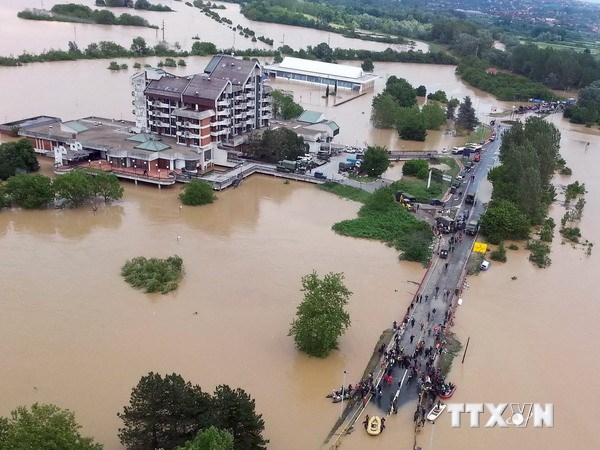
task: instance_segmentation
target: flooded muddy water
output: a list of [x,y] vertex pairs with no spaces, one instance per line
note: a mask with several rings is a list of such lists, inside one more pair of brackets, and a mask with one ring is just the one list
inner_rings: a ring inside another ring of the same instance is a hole
[[[323,397],[341,382],[346,369],[348,382],[358,380],[381,331],[402,315],[423,272],[421,266],[398,261],[396,252],[379,243],[336,236],[330,229],[334,222],[355,216],[360,205],[321,192],[311,186],[254,176],[237,189],[221,192],[215,205],[179,210],[178,188],[160,190],[127,184],[123,200],[95,212],[90,209],[35,211],[3,210],[0,214],[0,308],[0,338],[4,344],[0,368],[0,416],[20,405],[48,401],[73,410],[86,432],[110,449],[121,449],[116,433],[120,423],[116,415],[128,401],[131,389],[146,372],[178,373],[209,391],[220,382],[242,387],[256,399],[258,411],[264,415],[271,449],[318,449],[340,412]],[[600,366],[595,347],[600,333],[596,323],[600,313],[593,280],[600,269],[597,256],[563,244],[556,230],[550,268],[538,271],[528,262],[525,250],[508,251],[508,264],[494,263],[489,271],[472,278],[457,316],[456,333],[463,342],[472,337],[465,364],[456,363],[450,377],[459,387],[454,402],[549,402],[555,404],[555,428],[515,430],[451,429],[449,418],[437,422],[431,448],[600,448],[600,441],[594,427],[593,402],[600,394],[595,375]],[[44,114],[70,119],[94,115],[117,119],[132,119],[129,78],[135,71],[108,72],[108,60],[27,65],[19,68],[0,68],[0,82],[4,87],[0,118],[5,121]],[[481,119],[487,121],[491,112],[512,107],[461,83],[450,66],[375,63],[375,74],[381,75],[374,92],[339,106],[332,106],[346,97],[324,99],[321,89],[299,84],[273,83],[275,88],[290,89],[305,108],[322,111],[341,126],[339,142],[353,145],[376,144],[397,150],[448,148],[463,142],[442,131],[429,133],[426,143],[402,142],[392,130],[374,130],[368,121],[372,97],[383,89],[387,75],[394,75],[461,99],[470,94]],[[322,361],[300,355],[286,335],[300,298],[300,277],[313,270],[344,272],[353,295],[349,308],[353,324],[341,341],[340,351]],[[46,25],[55,32],[43,40],[32,38],[35,23],[11,19],[17,10],[40,2],[0,0],[1,35],[13,33],[14,39],[0,39],[0,54],[64,46],[76,31],[79,45],[103,38],[124,43],[141,34],[139,29],[115,32],[112,28],[55,23]],[[565,123],[558,115],[549,117],[562,129],[562,153],[575,174],[556,178],[559,184],[584,181],[589,192],[580,231],[593,242],[600,222],[600,186],[597,182],[599,133]],[[124,261],[138,255],[164,257],[174,254],[182,256],[187,274],[177,292],[164,296],[143,294],[128,287],[118,273]],[[342,449],[409,448],[413,441],[412,412],[405,408],[389,421],[385,434],[373,440],[359,430],[345,440]],[[305,44],[326,41],[321,31],[303,29],[300,37],[284,30],[286,44],[301,38]],[[172,72],[185,75],[202,70],[208,59],[195,57]],[[202,23],[210,38],[215,23],[198,12],[189,13]],[[416,442],[429,449],[432,427],[427,426]],[[198,31],[169,25],[167,29],[181,33],[179,40]],[[551,209],[557,224],[565,210],[558,204]],[[400,163],[389,173],[398,178]],[[228,4],[225,15],[238,8]]]

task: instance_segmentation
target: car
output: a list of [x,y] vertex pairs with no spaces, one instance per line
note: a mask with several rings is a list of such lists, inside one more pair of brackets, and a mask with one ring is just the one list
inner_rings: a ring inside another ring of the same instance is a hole
[[442,201],[438,199],[434,199],[430,200],[429,204],[433,206],[445,206],[445,203]]
[[440,249],[439,255],[441,259],[446,259],[448,256],[449,252],[447,248],[443,248],[445,249]]
[[352,154],[356,153],[356,149],[352,147],[346,147],[344,150],[344,152]]
[[444,147],[441,151],[441,153],[446,153],[449,151]]
[[490,266],[490,262],[486,260],[483,260],[480,266],[480,270],[485,271],[487,271],[488,270]]
[[480,162],[480,160],[481,158],[479,153],[475,153],[473,158],[473,162]]
[[453,147],[452,152],[453,155],[458,155],[463,154],[465,148],[463,147]]
[[464,174],[462,173],[460,173],[456,175],[456,180],[461,181],[463,180],[464,176]]
[[327,177],[323,172],[317,171],[314,173],[314,177],[318,179],[326,180],[327,178]]

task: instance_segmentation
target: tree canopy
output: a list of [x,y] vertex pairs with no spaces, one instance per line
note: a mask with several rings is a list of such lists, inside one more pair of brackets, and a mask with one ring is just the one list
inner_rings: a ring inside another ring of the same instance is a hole
[[429,168],[429,163],[425,160],[418,159],[414,159],[404,162],[402,169],[402,174],[406,176],[413,176],[423,180],[428,178]]
[[49,177],[37,174],[36,175],[20,174],[7,179],[6,188],[6,194],[9,202],[17,206],[27,209],[43,208],[53,201],[54,197],[54,191],[52,181]]
[[350,325],[350,317],[345,308],[352,293],[343,284],[344,277],[342,273],[328,273],[321,279],[314,270],[312,273],[304,276],[301,281],[304,298],[298,307],[296,317],[293,321],[289,333],[294,339],[297,348],[311,356],[323,358],[329,355],[331,351],[338,348],[338,339]]
[[119,431],[120,442],[129,449],[153,449],[160,448],[167,450],[178,448],[182,450],[229,450],[233,448],[243,450],[264,450],[268,441],[261,436],[264,429],[264,422],[261,415],[256,414],[254,401],[242,388],[232,389],[226,385],[217,386],[213,395],[203,392],[199,386],[193,385],[177,374],[162,375],[151,372],[147,375],[142,377],[132,391],[129,405],[124,407],[123,412],[118,414],[125,424]]
[[5,180],[18,173],[34,171],[39,169],[39,166],[33,145],[28,139],[21,139],[15,142],[8,142],[0,144],[0,180]]
[[389,168],[389,160],[387,148],[378,146],[368,146],[364,156],[364,160],[361,169],[365,171],[370,177],[379,177]]
[[260,137],[256,135],[252,136],[249,140],[246,153],[255,159],[273,163],[283,160],[296,160],[298,156],[303,156],[307,150],[307,144],[305,144],[303,137],[299,136],[292,130],[285,128],[278,128],[274,130],[265,129]]
[[304,111],[303,107],[294,101],[292,96],[285,94],[279,90],[275,90],[271,91],[273,118],[281,118],[285,120],[296,118],[301,115]]
[[189,206],[197,206],[212,203],[217,198],[213,191],[212,185],[206,181],[202,180],[193,180],[189,183],[186,183],[182,189],[182,191],[179,196],[182,203]]
[[472,105],[472,102],[470,96],[466,96],[461,104],[460,103],[456,122],[456,126],[460,129],[471,131],[477,127],[478,121],[475,110]]
[[74,414],[68,410],[64,410],[55,405],[34,403],[29,409],[23,405],[12,411],[9,418],[0,418],[0,448],[14,450],[29,450],[33,449],[56,450],[102,450],[102,445],[94,442],[92,438],[82,436],[80,432],[81,426],[76,422]]

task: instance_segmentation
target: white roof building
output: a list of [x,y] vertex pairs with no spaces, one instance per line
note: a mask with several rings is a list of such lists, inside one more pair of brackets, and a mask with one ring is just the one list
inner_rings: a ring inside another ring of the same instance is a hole
[[359,67],[337,64],[328,63],[291,57],[285,57],[281,63],[277,64],[268,65],[264,67],[266,73],[272,78],[316,84],[322,84],[334,86],[344,89],[349,89],[360,92],[373,87],[377,76],[365,74],[363,70]]

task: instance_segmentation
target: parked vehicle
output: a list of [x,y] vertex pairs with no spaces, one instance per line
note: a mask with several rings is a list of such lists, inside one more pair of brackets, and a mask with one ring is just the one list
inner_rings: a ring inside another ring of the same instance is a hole
[[451,186],[455,188],[456,188],[460,187],[461,183],[462,176],[460,180],[457,175],[457,177],[452,181]]
[[433,206],[445,206],[445,203],[442,201],[438,199],[434,199],[430,200],[429,204]]
[[276,166],[276,170],[279,172],[285,172],[290,173],[295,172],[298,166],[297,162],[295,161],[283,160],[278,162]]
[[476,235],[479,229],[479,221],[477,220],[472,220],[470,221],[469,221],[466,227],[465,232],[470,235]]
[[441,259],[446,259],[448,256],[449,252],[447,248],[442,248],[444,249],[440,249],[440,251],[439,255]]
[[473,162],[480,162],[480,153],[475,153],[473,157]]
[[484,271],[488,270],[490,266],[490,262],[484,259],[480,266],[480,270]]
[[468,204],[474,204],[476,199],[476,193],[474,192],[468,192],[465,198],[465,203]]
[[347,172],[351,171],[354,167],[354,164],[353,164],[346,162],[340,162],[338,168],[339,171],[342,172]]
[[314,173],[314,177],[318,179],[326,180],[327,178],[327,177],[323,172],[317,171]]
[[465,148],[463,147],[453,147],[452,152],[453,155],[459,155],[463,154],[463,152]]

